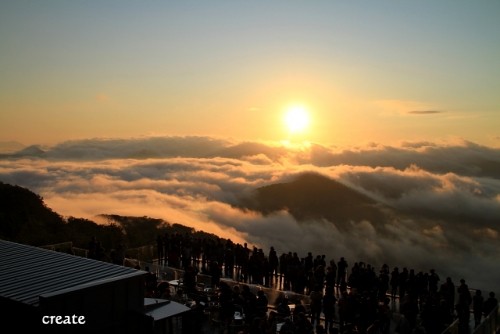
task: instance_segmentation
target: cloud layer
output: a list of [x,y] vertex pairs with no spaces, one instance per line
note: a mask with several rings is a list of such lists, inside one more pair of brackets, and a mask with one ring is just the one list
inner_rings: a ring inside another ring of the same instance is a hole
[[[379,266],[383,263],[425,271],[436,267],[443,277],[450,276],[457,281],[463,276],[470,286],[493,290],[500,279],[500,271],[496,262],[500,255],[500,150],[465,142],[447,144],[423,143],[404,143],[399,147],[375,146],[337,150],[315,145],[292,149],[283,146],[258,143],[236,143],[223,139],[200,137],[157,137],[152,138],[104,140],[100,139],[66,142],[44,150],[25,150],[22,154],[6,156],[0,160],[0,181],[27,187],[43,197],[47,205],[62,215],[90,218],[102,213],[153,217],[190,226],[265,249],[273,246],[280,252],[296,251],[303,257],[309,251],[336,259],[344,255],[350,262],[363,261]],[[352,228],[340,231],[337,222],[323,221],[298,222],[285,211],[266,216],[253,212],[244,212],[234,207],[241,197],[250,195],[258,187],[291,180],[292,176],[305,171],[318,172],[366,194],[391,209],[394,214],[384,222],[348,221]],[[384,234],[373,227],[379,224],[385,225]]]

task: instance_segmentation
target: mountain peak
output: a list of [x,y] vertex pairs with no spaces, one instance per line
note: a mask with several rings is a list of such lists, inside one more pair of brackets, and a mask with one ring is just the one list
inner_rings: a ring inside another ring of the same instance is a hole
[[244,200],[242,206],[248,209],[260,212],[267,215],[277,211],[286,210],[298,220],[303,221],[310,219],[326,219],[333,222],[357,221],[365,219],[378,221],[383,215],[380,209],[376,207],[376,202],[371,198],[335,180],[321,174],[308,172],[299,175],[294,179],[288,182],[274,184],[258,188],[249,200]]
[[31,145],[15,153],[16,156],[41,156],[45,154],[45,151],[38,145]]

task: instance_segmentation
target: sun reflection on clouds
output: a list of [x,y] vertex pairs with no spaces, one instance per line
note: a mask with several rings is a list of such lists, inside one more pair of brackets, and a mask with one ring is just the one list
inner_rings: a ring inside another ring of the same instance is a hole
[[290,151],[295,152],[301,152],[308,151],[311,147],[312,143],[308,141],[302,141],[298,142],[289,140],[283,140],[279,142],[286,148]]

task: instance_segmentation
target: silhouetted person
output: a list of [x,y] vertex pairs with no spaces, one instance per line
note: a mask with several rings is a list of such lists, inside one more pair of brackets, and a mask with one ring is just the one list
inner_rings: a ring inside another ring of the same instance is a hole
[[293,334],[297,333],[297,329],[295,325],[290,318],[286,317],[284,322],[279,332],[281,334]]
[[411,334],[412,332],[412,328],[409,321],[408,320],[404,314],[401,314],[395,328],[395,332],[399,334]]
[[439,293],[440,293],[441,297],[445,300],[448,307],[450,311],[450,313],[453,313],[453,311],[455,304],[455,286],[451,278],[447,277],[445,282],[441,285]]
[[243,304],[242,304],[246,318],[250,323],[251,323],[254,318],[255,318],[257,311],[257,298],[255,294],[251,291],[248,285],[243,285],[241,289],[241,296]]
[[212,261],[210,264],[209,273],[211,276],[211,283],[213,287],[215,287],[219,286],[220,280],[220,278],[222,274],[222,270],[218,262],[216,261]]
[[268,304],[268,299],[266,295],[263,290],[259,290],[257,291],[256,308],[256,316],[263,318],[267,314]]
[[460,280],[461,285],[457,288],[458,298],[458,304],[463,305],[469,307],[472,302],[472,297],[469,288],[464,279]]
[[[399,295],[400,299],[404,297],[406,295],[407,283],[407,282],[409,275],[408,269],[406,267],[400,272],[399,277]],[[436,290],[437,292],[437,287]]]
[[195,334],[202,333],[202,327],[204,320],[205,314],[204,316],[204,311],[205,307],[201,302],[199,298],[195,298],[195,304],[191,307],[189,320],[193,320],[188,323],[192,326],[192,331],[189,332]]
[[485,317],[489,316],[490,314],[495,308],[498,304],[498,300],[496,299],[494,291],[489,293],[489,297],[484,303],[484,313]]
[[273,280],[274,275],[277,275],[278,273],[279,261],[276,250],[271,245],[268,257],[269,263],[269,268],[271,276],[271,280]]
[[325,331],[332,332],[335,315],[335,307],[337,300],[334,293],[334,286],[327,286],[325,289],[325,294],[323,297],[323,311],[325,320],[324,321],[324,325]]
[[408,295],[401,299],[400,300],[400,313],[404,315],[408,321],[412,329],[416,326],[419,309],[418,303],[415,297],[411,295]]
[[276,334],[277,328],[278,322],[279,324],[278,316],[276,311],[270,311],[265,324],[265,329],[264,333],[275,334]]
[[345,283],[346,282],[346,278],[348,263],[342,256],[337,265],[337,285],[341,285]]
[[111,256],[112,263],[119,265],[123,265],[125,257],[125,248],[122,242],[120,242],[117,247],[117,248],[112,251]]
[[330,260],[328,268],[327,266],[327,271],[325,277],[325,284],[328,286],[332,286],[330,287],[335,288],[336,284],[337,276],[337,265],[334,259],[332,259],[333,260]]
[[471,331],[469,329],[470,315],[470,311],[469,306],[463,303],[458,303],[456,306],[456,310],[459,323],[458,326],[458,333],[461,334],[467,334]]
[[312,324],[304,313],[299,313],[297,318],[294,318],[294,322],[296,329],[296,333],[307,334],[313,334],[313,326]]
[[177,287],[176,291],[175,289],[175,293],[172,297],[171,295],[171,300],[179,303],[183,304],[186,302],[186,298],[184,292],[184,291],[181,287]]
[[155,273],[151,272],[149,267],[147,266],[146,265],[145,270],[147,273],[145,280],[146,295],[149,297],[154,297],[155,293],[156,293],[157,283],[157,277]]
[[301,302],[300,300],[296,300],[294,305],[293,314],[293,318],[299,317],[298,316],[298,314],[301,313],[306,313],[307,311],[305,307]]
[[223,324],[227,325],[232,321],[234,309],[233,302],[232,293],[231,289],[228,284],[224,282],[220,282],[219,286],[220,290],[218,297],[220,308],[220,319]]
[[89,242],[88,247],[88,258],[95,259],[97,259],[97,250],[98,244],[97,240],[95,236],[93,236]]
[[470,306],[472,302],[472,297],[469,288],[464,279],[460,280],[461,285],[457,288],[458,298],[458,302],[456,306],[456,309],[459,322],[459,333],[469,333],[470,310]]
[[472,299],[473,309],[473,311],[475,324],[475,328],[476,327],[480,324],[483,312],[484,306],[484,298],[483,298],[481,290],[477,290]]
[[319,324],[320,322],[320,317],[322,309],[322,303],[323,297],[321,289],[318,286],[317,288],[313,290],[310,294],[310,305],[311,319],[311,323],[313,326]]
[[168,282],[164,281],[157,285],[156,292],[156,294],[157,298],[170,300],[172,298],[171,294],[170,285]]
[[388,272],[384,270],[380,270],[380,272],[378,278],[378,288],[379,286],[378,299],[380,300],[384,300],[389,289],[389,285],[390,279]]
[[291,311],[289,305],[288,298],[284,297],[283,296],[280,300],[278,305],[277,306],[276,310],[279,316],[283,318],[289,317],[291,315]]
[[305,271],[308,275],[313,270],[314,266],[314,258],[311,252],[308,252],[308,253],[304,260],[304,265]]
[[390,327],[392,315],[390,307],[390,298],[386,297],[385,297],[381,303],[380,302],[377,311],[377,319],[379,320],[380,326],[380,332],[384,334],[385,333],[389,333],[390,331]]
[[391,287],[391,297],[394,298],[396,297],[399,284],[399,271],[398,267],[394,267],[392,272],[391,273],[390,283]]
[[440,279],[438,275],[433,268],[432,270],[431,268],[428,281],[429,283],[429,290],[431,293],[435,293],[438,291],[438,287]]
[[190,295],[194,294],[196,291],[196,278],[198,273],[197,269],[190,265],[185,269],[183,277],[183,284],[187,294]]
[[316,334],[324,334],[326,333],[325,328],[324,326],[319,324],[320,325],[316,325]]

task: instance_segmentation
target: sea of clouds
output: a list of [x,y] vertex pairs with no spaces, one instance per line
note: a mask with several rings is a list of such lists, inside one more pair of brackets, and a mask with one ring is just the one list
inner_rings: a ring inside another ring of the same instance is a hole
[[[337,260],[343,255],[351,265],[360,260],[379,267],[384,263],[425,272],[435,267],[443,282],[448,275],[457,283],[463,277],[471,287],[499,291],[500,273],[500,150],[464,141],[444,143],[421,142],[403,143],[398,146],[371,145],[363,147],[337,149],[313,144],[292,147],[264,143],[240,142],[208,137],[149,137],[128,139],[92,139],[66,142],[46,148],[31,147],[17,153],[0,155],[0,181],[26,187],[42,196],[47,206],[62,215],[95,219],[98,214],[112,214],[161,218],[171,223],[178,223],[262,248],[266,253],[271,245],[281,252],[295,251],[302,257],[310,251]],[[325,175],[369,196],[391,209],[390,218],[383,222],[361,221],[342,222],[344,228],[338,229],[340,223],[321,220],[298,222],[285,211],[266,216],[254,212],[241,210],[235,207],[242,197],[250,196],[257,187],[292,180],[296,174],[313,171]],[[385,226],[383,234],[374,226]]]

